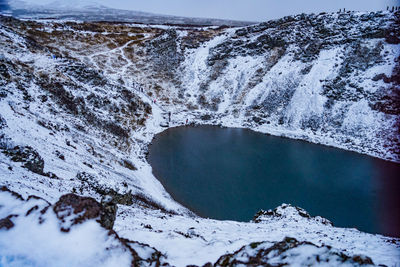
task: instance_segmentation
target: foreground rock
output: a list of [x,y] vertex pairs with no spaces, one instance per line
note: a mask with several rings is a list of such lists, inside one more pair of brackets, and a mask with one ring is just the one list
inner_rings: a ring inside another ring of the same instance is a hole
[[[0,219],[0,243],[0,260],[5,266],[12,265],[28,265],[41,266],[45,265],[74,266],[169,266],[167,259],[161,252],[143,243],[122,238],[114,231],[110,230],[114,222],[116,208],[110,209],[108,200],[104,201],[107,205],[101,204],[92,198],[71,194],[63,195],[53,206],[41,197],[30,196],[25,200],[18,194],[2,186],[0,193]],[[333,265],[338,266],[373,265],[372,261],[368,256],[356,255],[350,256],[338,250],[326,245],[318,245],[304,241],[300,242],[293,238],[286,238],[280,242],[254,242],[241,248],[235,252],[221,256],[213,266],[266,266],[278,266],[295,264],[299,266],[312,266]],[[197,238],[204,238],[197,234],[195,229],[191,228],[187,234],[176,232],[188,239]],[[296,208],[284,206],[283,210]],[[153,230],[151,226],[147,224],[146,228]],[[174,244],[179,247],[179,243]]]
[[25,200],[20,196],[2,186],[0,193],[0,229],[0,261],[3,266],[129,266],[168,266],[163,255],[155,249],[145,244],[120,238],[114,231],[110,230],[114,222],[116,209],[110,209],[110,206],[104,206],[92,198],[68,194],[61,197],[58,202],[52,205],[43,199],[35,196],[30,196]]
[[110,203],[110,201],[105,201],[104,206],[102,205],[92,198],[88,197],[83,197],[73,194],[68,194],[61,197],[58,202],[54,205],[53,209],[56,214],[57,218],[62,222],[61,230],[67,232],[70,230],[70,226],[81,223],[91,219],[95,219],[105,228],[111,230],[113,226],[117,209],[116,203]]

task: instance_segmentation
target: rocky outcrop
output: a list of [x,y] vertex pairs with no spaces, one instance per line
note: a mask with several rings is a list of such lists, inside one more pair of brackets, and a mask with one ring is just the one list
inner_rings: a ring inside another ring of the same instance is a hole
[[4,229],[8,230],[12,228],[13,226],[14,228],[14,224],[10,219],[16,215],[10,215],[5,218],[1,219],[0,220],[0,229],[6,228]]
[[113,226],[117,210],[117,207],[115,203],[113,203],[111,199],[107,198],[100,204],[95,199],[88,197],[83,197],[73,194],[68,194],[61,197],[54,205],[53,209],[58,218],[62,223],[61,230],[65,232],[69,231],[71,226],[82,223],[88,220],[95,219],[105,228],[111,230]]
[[44,172],[44,161],[43,159],[36,150],[29,146],[20,146],[10,147],[6,140],[4,144],[1,144],[2,139],[7,139],[4,136],[0,136],[0,148],[3,154],[7,156],[14,162],[22,162],[22,167],[27,169],[32,172],[41,175],[46,176],[52,179],[60,179],[57,175],[51,172]]
[[10,157],[12,161],[17,162],[19,162],[23,163],[22,167],[26,168],[31,171],[38,174],[43,174],[44,165],[44,161],[37,151],[35,151],[32,147],[26,146],[15,146],[14,148],[10,149],[5,149],[4,148],[3,153]]
[[255,214],[254,219],[253,217],[253,222],[258,223],[265,223],[270,220],[279,219],[283,221],[287,220],[290,221],[297,221],[300,219],[308,220],[327,225],[333,226],[332,222],[325,218],[318,216],[312,216],[305,210],[299,207],[295,207],[289,204],[283,204],[273,210],[269,210],[267,211],[261,210]]
[[85,172],[81,172],[76,175],[77,179],[81,181],[81,186],[79,190],[81,191],[85,190],[92,190],[99,194],[103,197],[106,202],[111,202],[123,205],[133,205],[133,196],[131,192],[121,193],[111,188],[99,184],[95,175],[89,174]]
[[266,242],[262,242],[252,243],[243,247],[234,253],[221,256],[213,266],[284,266],[294,264],[298,266],[324,266],[328,265],[335,266],[370,266],[374,264],[370,258],[366,256],[356,255],[350,256],[336,250],[329,246],[318,246],[309,242],[300,242],[293,238],[286,237],[283,241],[274,243]]

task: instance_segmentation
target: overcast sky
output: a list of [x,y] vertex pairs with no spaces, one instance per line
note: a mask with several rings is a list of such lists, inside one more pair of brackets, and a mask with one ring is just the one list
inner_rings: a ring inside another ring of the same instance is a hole
[[[288,15],[303,13],[315,13],[336,11],[343,7],[347,10],[366,11],[386,10],[386,6],[400,5],[400,0],[82,0],[78,2],[95,2],[113,8],[135,10],[163,14],[193,17],[202,17],[241,20],[254,21],[262,21],[282,17]],[[25,0],[26,2],[37,3],[47,3],[55,1],[53,0]],[[63,0],[64,4],[69,0]]]

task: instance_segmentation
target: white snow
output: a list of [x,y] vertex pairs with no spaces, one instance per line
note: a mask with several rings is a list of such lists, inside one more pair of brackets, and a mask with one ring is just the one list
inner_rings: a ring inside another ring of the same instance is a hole
[[[95,221],[89,221],[72,227],[68,233],[61,232],[60,229],[59,221],[51,208],[42,215],[40,211],[49,205],[42,200],[33,199],[26,202],[17,200],[7,192],[0,192],[0,217],[9,214],[18,215],[15,217],[11,218],[15,226],[8,230],[0,229],[0,266],[66,266],[129,266],[132,259],[128,250],[120,245],[113,235],[111,235]],[[35,206],[39,207],[28,215],[25,214]]]
[[[221,255],[232,252],[249,243],[265,241],[274,242],[280,241],[287,237],[293,237],[300,241],[308,241],[318,245],[329,245],[339,250],[345,250],[349,255],[361,254],[370,256],[375,264],[384,264],[391,265],[398,261],[400,254],[400,250],[387,242],[391,240],[381,236],[363,233],[355,229],[338,228],[323,224],[321,218],[309,219],[302,217],[292,208],[280,209],[281,217],[267,219],[261,223],[247,223],[196,218],[189,218],[185,216],[169,216],[157,211],[147,211],[120,206],[115,227],[116,231],[127,238],[131,238],[150,245],[165,253],[169,262],[176,266],[183,266],[190,264],[202,265],[208,262],[215,262]],[[145,228],[144,225],[151,225],[152,229]],[[183,236],[182,234],[189,234],[189,238]]]

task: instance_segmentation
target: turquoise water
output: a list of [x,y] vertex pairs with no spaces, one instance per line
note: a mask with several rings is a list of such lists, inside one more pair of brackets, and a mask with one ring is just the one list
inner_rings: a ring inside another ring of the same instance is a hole
[[399,236],[400,193],[400,165],[347,151],[290,139],[270,136],[245,129],[225,128],[209,126],[171,128],[156,136],[149,148],[148,160],[153,168],[153,172],[173,198],[202,217],[243,221],[250,221],[258,210],[275,208],[283,203],[287,203],[304,208],[312,215],[320,215],[332,221],[335,226],[344,227],[354,227],[363,231],[394,236]]

